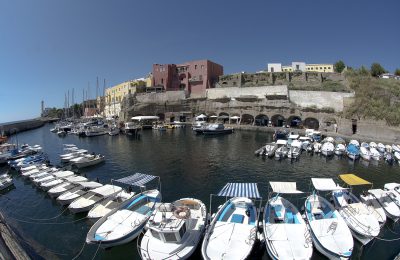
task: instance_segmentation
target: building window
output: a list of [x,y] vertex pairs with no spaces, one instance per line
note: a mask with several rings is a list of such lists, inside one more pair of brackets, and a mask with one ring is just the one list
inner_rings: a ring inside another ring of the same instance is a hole
[[331,67],[328,67],[328,69],[331,69]]
[[299,70],[299,65],[296,65],[296,70]]
[[161,84],[165,83],[163,81],[163,77],[161,80]]
[[271,68],[271,72],[274,72],[274,68],[272,66]]
[[201,69],[203,70],[204,69],[204,65],[201,65]]
[[319,68],[322,70],[322,67]]
[[195,65],[195,71],[197,69],[197,65]]
[[326,67],[323,68],[326,69]]

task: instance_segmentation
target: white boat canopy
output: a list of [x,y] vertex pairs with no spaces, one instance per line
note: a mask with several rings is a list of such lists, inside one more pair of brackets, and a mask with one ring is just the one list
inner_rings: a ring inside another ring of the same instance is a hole
[[140,187],[156,178],[157,178],[157,176],[146,174],[139,173],[135,173],[135,174],[122,178],[113,181],[115,182],[128,185],[138,186]]
[[82,187],[91,189],[100,187],[104,186],[102,184],[95,182],[83,182],[79,183]]
[[287,138],[292,139],[298,139],[299,137],[299,135],[293,134],[294,135],[289,135],[289,137]]
[[230,117],[230,119],[233,119],[236,120],[241,118],[238,116],[234,116]]
[[278,140],[277,140],[276,144],[281,145],[286,145],[287,144],[287,140],[280,139]]
[[198,115],[200,116],[196,116],[196,119],[202,119],[207,118],[207,116],[203,114]]
[[227,183],[221,190],[217,195],[219,196],[228,197],[241,197],[254,198],[258,199],[261,198],[258,190],[257,183]]
[[298,139],[301,141],[307,141],[311,140],[311,138],[307,136],[303,136]]
[[108,184],[103,186],[92,190],[91,192],[98,194],[105,197],[109,196],[117,192],[123,191],[122,190],[122,188],[118,186]]
[[297,190],[296,183],[297,182],[269,182],[274,192],[279,193],[285,194],[289,194],[304,193],[301,191]]
[[219,116],[213,115],[211,115],[210,118],[217,118]]
[[159,120],[159,117],[157,116],[134,116],[136,117],[132,117],[131,120],[135,120],[139,121],[146,120]]
[[327,191],[340,190],[347,189],[338,185],[334,182],[332,178],[311,178],[313,185],[316,190],[323,191]]

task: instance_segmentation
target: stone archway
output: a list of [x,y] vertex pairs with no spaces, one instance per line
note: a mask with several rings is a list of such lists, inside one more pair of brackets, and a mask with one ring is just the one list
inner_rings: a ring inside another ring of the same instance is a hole
[[218,119],[219,121],[223,123],[225,123],[229,122],[229,114],[225,112],[221,112],[220,114],[219,112]]
[[260,114],[255,117],[255,125],[260,126],[268,126],[268,122],[269,120],[268,116],[263,114]]
[[311,117],[307,118],[303,121],[303,126],[306,128],[317,130],[319,129],[319,120],[315,118]]
[[287,121],[287,125],[288,125],[292,128],[300,128],[302,126],[302,122],[301,117],[297,116],[290,116]]
[[286,121],[285,117],[279,114],[278,114],[271,116],[271,120],[272,126],[279,127],[281,127],[285,125]]
[[243,125],[252,125],[254,121],[254,117],[252,115],[248,114],[243,114],[240,119],[240,124]]

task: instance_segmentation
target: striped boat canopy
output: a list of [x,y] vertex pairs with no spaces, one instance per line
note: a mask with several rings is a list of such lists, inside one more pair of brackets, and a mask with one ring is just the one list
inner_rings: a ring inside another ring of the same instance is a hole
[[233,197],[240,197],[257,198],[261,198],[258,190],[257,183],[227,183],[221,190],[218,194],[218,196]]
[[129,185],[139,186],[140,187],[156,178],[157,176],[139,173],[135,173],[135,174],[119,179],[113,181],[124,184]]

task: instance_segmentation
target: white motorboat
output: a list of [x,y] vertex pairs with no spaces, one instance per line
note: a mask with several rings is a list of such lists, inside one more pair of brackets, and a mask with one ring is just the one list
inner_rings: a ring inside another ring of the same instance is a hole
[[76,187],[66,191],[57,197],[57,201],[62,205],[67,205],[69,204],[76,199],[87,193],[89,190],[101,187],[103,186],[102,184],[95,182],[81,182],[78,187]]
[[370,146],[371,157],[374,161],[375,160],[379,161],[381,159],[381,155],[379,151],[374,147],[372,147]]
[[[339,212],[324,198],[314,193],[307,198],[305,202],[305,212],[307,223],[308,224],[312,239],[317,250],[330,259],[346,259],[350,258],[352,253],[354,244],[351,232]],[[335,184],[331,178],[312,178],[312,182],[316,190],[321,191],[334,191],[343,188]]]
[[376,148],[377,146],[378,145],[374,142],[370,142],[369,144],[370,148]]
[[132,135],[136,135],[142,128],[142,126],[136,122],[126,122],[124,126],[124,130],[125,134]]
[[41,182],[39,187],[45,191],[47,191],[53,187],[54,187],[64,182],[66,178],[75,177],[77,177],[73,172],[69,171],[62,171],[64,172],[55,173],[54,176],[56,178],[45,182]]
[[384,186],[384,190],[388,190],[397,192],[400,196],[400,184],[398,183],[386,183]]
[[146,232],[144,233],[138,246],[138,250],[142,259],[155,260],[167,259],[171,257],[179,259],[188,259],[193,254],[202,238],[205,227],[207,223],[207,219],[206,206],[199,200],[191,198],[184,198],[171,203],[163,203],[158,205],[147,222],[146,227]]
[[381,189],[372,189],[367,191],[377,200],[384,210],[386,215],[395,222],[400,218],[400,208],[392,198],[391,194],[393,194],[389,191],[385,191]]
[[70,160],[71,163],[78,168],[82,168],[95,165],[100,163],[104,161],[105,159],[104,155],[96,154],[98,155],[86,155],[82,157],[75,158]]
[[297,134],[291,134],[288,136],[287,145],[289,147],[291,146],[293,141],[296,140],[298,140],[300,136]]
[[360,157],[365,160],[368,161],[370,161],[371,157],[371,153],[369,149],[364,146],[361,146],[360,149]]
[[305,136],[303,136],[299,138],[299,140],[302,144],[301,146],[302,150],[307,150],[310,145],[311,147],[312,141],[311,137]]
[[57,133],[58,136],[63,137],[67,135],[67,134],[68,133],[63,130],[58,130]]
[[346,149],[345,145],[343,144],[337,144],[335,148],[334,153],[339,156],[343,155],[345,153]]
[[399,163],[400,163],[400,152],[394,152],[393,157],[394,155],[395,160]]
[[388,145],[385,145],[385,149],[387,153],[392,153],[393,149],[392,151],[392,146]]
[[355,195],[347,190],[339,190],[334,192],[333,190],[332,195],[335,206],[343,218],[353,234],[354,237],[359,240],[362,244],[366,244],[379,235],[380,229],[380,225],[378,221],[373,214],[373,213],[368,210],[367,206],[360,201]]
[[[43,184],[49,182],[56,180],[57,178],[70,177],[74,175],[75,174],[71,171],[58,171],[56,172],[49,172],[46,174],[39,177],[33,178],[32,181],[34,184],[40,187],[42,187]],[[46,187],[47,186],[43,187],[46,188]]]
[[88,180],[87,178],[80,176],[76,176],[72,177],[67,177],[64,182],[58,185],[51,188],[47,191],[50,197],[57,197],[63,193],[67,191],[77,187],[81,184],[78,184],[82,182],[87,182]]
[[85,135],[88,137],[98,136],[108,134],[108,133],[104,127],[91,127],[85,131]]
[[[333,143],[329,141],[325,141],[322,143],[321,150],[321,154],[328,157],[328,156],[332,156],[334,153],[335,148]],[[327,137],[326,139],[328,139]],[[333,141],[333,138],[332,139]]]
[[382,154],[386,152],[386,149],[384,144],[380,143],[378,143],[377,146],[377,150]]
[[71,203],[68,207],[71,212],[74,213],[85,212],[90,210],[95,204],[100,202],[110,197],[114,196],[118,193],[122,191],[122,188],[118,186],[107,184],[103,186],[89,191],[85,194],[73,201]]
[[138,194],[123,203],[117,208],[98,220],[90,229],[86,238],[86,243],[93,244],[97,244],[104,248],[110,247],[127,243],[133,240],[140,234],[156,205],[161,199],[161,193],[157,190],[150,190]]
[[262,154],[261,155],[269,157],[273,157],[274,156],[276,151],[278,147],[278,145],[277,144],[273,142],[274,143],[269,143],[264,146],[262,150]]
[[120,129],[117,127],[112,127],[108,132],[109,135],[112,136],[118,135],[120,133]]
[[13,180],[8,174],[7,176],[3,176],[0,180],[0,191],[1,191],[13,185]]
[[234,197],[227,201],[218,210],[207,229],[204,237],[201,250],[203,259],[207,260],[212,259],[246,259],[250,254],[257,238],[257,221],[258,217],[256,208],[253,202],[250,198],[260,199],[257,187],[255,183],[228,183],[218,194],[218,196],[227,197]]
[[131,198],[135,195],[135,192],[127,192],[123,190],[122,191],[118,193],[114,196],[108,198],[99,203],[96,204],[88,213],[88,217],[89,219],[93,219],[100,218],[106,215],[125,201]]
[[291,144],[289,150],[287,154],[288,158],[293,159],[295,159],[299,157],[301,153],[301,147],[302,143],[299,140],[295,139],[291,142]]
[[392,150],[393,152],[397,152],[400,153],[400,145],[392,144]]
[[381,227],[385,224],[386,220],[386,215],[384,210],[379,203],[371,194],[364,192],[364,193],[360,195],[360,201],[366,205],[368,209],[372,214],[378,221]]
[[265,212],[263,220],[263,233],[266,244],[267,252],[272,259],[310,259],[313,251],[313,247],[309,231],[306,224],[297,208],[290,202],[279,195],[280,194],[290,194],[303,193],[297,190],[295,182],[269,182],[274,192],[278,194],[272,197],[268,201],[265,207]]
[[289,150],[287,147],[287,142],[286,140],[278,139],[276,143],[278,147],[277,148],[275,152],[275,157],[278,158],[283,158],[287,157],[287,154]]

